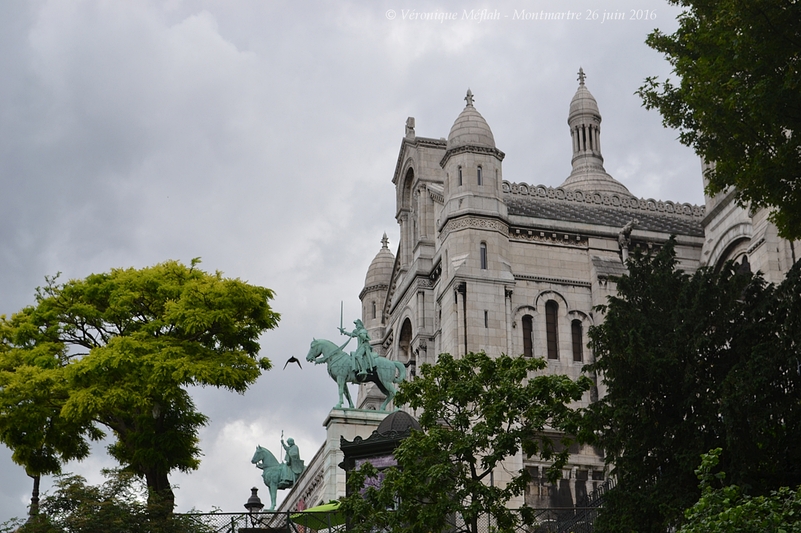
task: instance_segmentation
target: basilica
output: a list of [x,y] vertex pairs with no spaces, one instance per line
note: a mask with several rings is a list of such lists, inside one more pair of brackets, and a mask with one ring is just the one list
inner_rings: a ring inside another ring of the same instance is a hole
[[[625,259],[636,250],[658,249],[674,236],[679,267],[689,272],[701,267],[718,268],[729,259],[752,271],[761,271],[768,282],[780,281],[797,259],[796,243],[780,239],[765,210],[750,211],[735,204],[735,190],[706,198],[704,206],[637,197],[605,171],[601,142],[601,113],[580,69],[576,92],[569,104],[565,141],[572,145],[572,171],[558,188],[503,179],[504,152],[496,146],[492,130],[475,106],[469,89],[464,109],[455,120],[446,140],[416,136],[414,117],[407,120],[393,176],[400,241],[393,254],[386,237],[368,269],[360,296],[363,321],[374,352],[404,364],[411,380],[421,365],[436,363],[438,353],[462,354],[481,351],[493,356],[505,354],[545,358],[548,372],[577,378],[594,356],[587,344],[587,330],[604,319],[594,308],[616,293],[616,277],[626,272]],[[279,510],[296,510],[337,499],[346,493],[346,467],[368,459],[348,459],[342,450],[390,444],[416,423],[380,410],[384,397],[371,383],[360,385],[355,409],[333,408],[324,422],[327,438]],[[560,508],[586,505],[609,477],[601,450],[573,444],[569,462],[557,484],[544,479],[545,464],[534,457],[512,457],[494,473],[493,483],[502,484],[525,467],[534,479],[523,496],[509,504],[513,507]],[[584,406],[605,395],[603,381],[598,379],[580,402]],[[391,455],[379,459],[392,465]],[[704,177],[699,164],[699,187]]]
[[[614,278],[625,272],[625,260],[634,249],[656,249],[675,235],[679,267],[690,272],[701,266],[720,267],[727,259],[764,274],[768,281],[780,281],[796,259],[795,244],[779,238],[764,209],[753,213],[736,205],[733,190],[706,199],[704,207],[664,200],[637,198],[605,171],[601,139],[601,112],[580,71],[578,88],[569,105],[564,141],[572,143],[572,172],[557,188],[504,179],[503,166],[504,152],[496,146],[492,130],[476,108],[468,89],[463,110],[456,118],[446,140],[416,136],[414,118],[408,118],[392,180],[396,197],[396,218],[400,226],[400,241],[394,254],[386,238],[370,266],[360,296],[363,320],[376,353],[404,363],[412,375],[421,364],[436,362],[437,354],[485,351],[488,355],[516,354],[547,359],[548,371],[576,378],[593,356],[587,345],[587,329],[603,319],[594,309],[616,291]],[[543,464],[518,457],[507,470],[529,469],[535,481],[524,499],[532,506],[573,506],[605,480],[603,456],[591,447],[575,447],[561,483],[549,485],[540,476]],[[361,385],[357,408],[376,409],[384,397],[370,385]],[[604,395],[603,383],[599,380],[583,400],[584,405]]]

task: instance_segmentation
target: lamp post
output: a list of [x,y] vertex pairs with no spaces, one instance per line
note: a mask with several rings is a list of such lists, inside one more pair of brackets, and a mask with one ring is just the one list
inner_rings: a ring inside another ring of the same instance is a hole
[[263,509],[264,505],[261,501],[257,494],[258,490],[255,486],[251,489],[252,493],[251,495],[243,506],[247,509],[250,516],[251,526],[255,526],[256,522],[258,521],[254,514],[259,513]]

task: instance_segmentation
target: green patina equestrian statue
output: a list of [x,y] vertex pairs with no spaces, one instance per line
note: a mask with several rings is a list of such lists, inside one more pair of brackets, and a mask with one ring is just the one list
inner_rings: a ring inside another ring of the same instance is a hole
[[261,469],[264,482],[269,489],[271,501],[270,511],[274,510],[276,502],[277,490],[291,488],[305,469],[304,461],[300,459],[299,449],[292,438],[287,439],[286,444],[282,438],[281,443],[286,452],[286,457],[284,463],[279,463],[273,454],[267,449],[257,445],[251,462]]
[[405,379],[406,373],[405,367],[402,363],[389,360],[376,354],[372,349],[368,332],[361,320],[357,319],[354,323],[356,327],[352,332],[346,331],[341,325],[338,329],[342,334],[358,340],[357,350],[349,354],[343,350],[351,340],[340,346],[330,341],[319,339],[314,339],[305,360],[316,364],[327,363],[328,374],[337,382],[339,391],[339,402],[334,408],[342,408],[343,396],[347,399],[350,408],[354,408],[354,404],[345,383],[352,383],[359,384],[372,381],[386,397],[380,408],[383,412],[396,394],[395,384],[401,383]]

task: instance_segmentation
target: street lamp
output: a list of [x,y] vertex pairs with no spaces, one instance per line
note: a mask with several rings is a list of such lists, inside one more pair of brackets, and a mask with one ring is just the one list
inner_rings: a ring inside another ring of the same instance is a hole
[[258,490],[255,486],[250,490],[253,491],[251,495],[244,506],[248,511],[251,521],[251,525],[255,526],[257,520],[254,514],[259,512],[263,509],[264,505],[261,501],[257,494]]

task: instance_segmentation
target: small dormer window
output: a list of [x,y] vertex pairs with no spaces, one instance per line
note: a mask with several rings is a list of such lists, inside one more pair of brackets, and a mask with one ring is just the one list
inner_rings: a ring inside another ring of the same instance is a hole
[[477,185],[481,186],[482,185],[483,185],[482,166],[478,166],[477,169]]
[[460,165],[458,168],[458,186],[462,186],[463,182],[462,168]]

